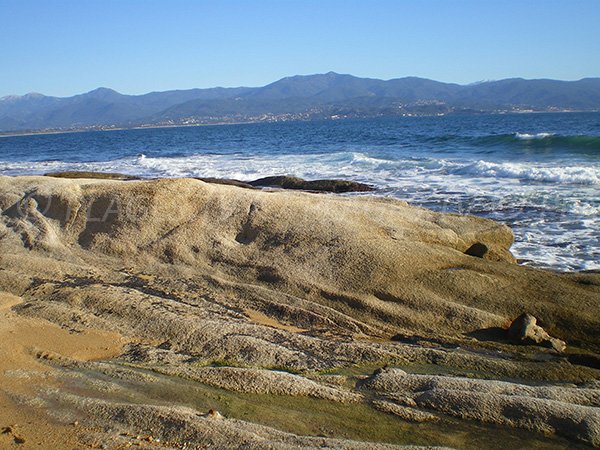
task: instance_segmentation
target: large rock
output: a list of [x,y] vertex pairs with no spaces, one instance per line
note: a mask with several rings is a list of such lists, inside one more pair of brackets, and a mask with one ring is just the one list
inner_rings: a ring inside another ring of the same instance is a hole
[[523,313],[512,322],[508,330],[508,337],[513,343],[529,345],[540,345],[552,348],[559,352],[563,352],[566,348],[566,343],[559,339],[551,337],[544,329],[537,324],[537,319],[533,316],[527,313]]
[[[339,367],[418,363],[497,377],[580,383],[599,376],[593,367],[576,366],[550,354],[555,361],[534,361],[519,347],[485,348],[465,336],[474,330],[505,327],[508,318],[525,309],[540,319],[554,336],[571,338],[588,355],[600,348],[600,275],[594,274],[575,276],[516,266],[509,251],[513,236],[508,227],[483,218],[437,213],[396,200],[365,196],[350,197],[238,188],[188,179],[128,181],[42,177],[0,177],[0,290],[21,296],[23,303],[13,306],[14,313],[57,324],[78,334],[93,329],[111,331],[136,344],[118,362],[194,379],[232,391],[232,395],[303,395],[299,402],[355,401],[360,398],[352,383],[330,386],[323,378],[308,382],[308,372],[327,372]],[[552,430],[574,439],[597,443],[597,391],[504,384],[446,377],[425,378],[385,372],[368,384],[379,408],[406,417],[425,418],[414,406],[466,417],[481,406],[484,412],[476,419],[544,431]],[[90,398],[82,403],[85,413],[111,421],[116,413],[128,429],[139,430],[151,408],[132,406],[131,400],[146,401],[126,385],[101,391],[118,397],[100,406]],[[169,415],[188,398],[167,396],[172,406],[153,411],[165,418],[163,438],[176,437],[178,426]],[[395,334],[431,337],[426,345],[420,340],[411,345],[389,341]],[[202,424],[188,438],[210,446],[212,437],[199,435],[214,428]],[[463,253],[477,242],[490,249],[481,259]],[[63,392],[70,383],[54,383],[57,392]],[[230,425],[225,408],[219,407],[227,418],[211,422]],[[108,379],[118,381],[121,373],[106,372]],[[349,428],[363,419],[349,416]],[[265,370],[293,370],[297,375]],[[203,365],[239,367],[206,369]],[[360,403],[336,408],[366,407]],[[60,358],[47,358],[58,367]],[[77,392],[89,392],[76,384]],[[196,412],[190,415],[194,427]]]
[[311,191],[317,191],[341,193],[352,192],[368,192],[376,190],[372,186],[362,183],[346,180],[316,180],[308,181],[301,178],[289,176],[272,176],[256,180],[249,183],[254,186],[269,187],[279,187],[285,189],[291,189]]
[[[45,278],[60,277],[87,262],[83,273],[95,273],[100,266],[109,271],[125,265],[135,272],[150,271],[156,276],[179,283],[186,279],[208,277],[212,280],[206,289],[239,305],[243,297],[246,307],[261,311],[272,311],[280,320],[304,329],[326,329],[350,335],[368,334],[388,338],[396,334],[452,336],[459,337],[478,329],[505,326],[508,317],[524,307],[553,327],[555,336],[600,344],[599,293],[587,278],[583,283],[562,275],[513,265],[509,249],[514,235],[507,226],[477,217],[438,213],[387,198],[317,196],[296,192],[269,192],[205,183],[187,178],[123,182],[119,181],[41,177],[0,177],[0,242],[5,270],[0,272],[0,282],[7,291],[29,277]],[[464,255],[463,251],[478,242],[486,245],[499,262]],[[160,323],[150,322],[134,326],[159,327]],[[112,284],[105,289],[117,290],[120,286]],[[98,290],[92,283],[85,289]],[[42,257],[45,263],[36,267]]]

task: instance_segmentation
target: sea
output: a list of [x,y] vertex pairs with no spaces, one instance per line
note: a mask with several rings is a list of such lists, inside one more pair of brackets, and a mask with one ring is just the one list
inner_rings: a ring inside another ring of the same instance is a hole
[[523,113],[511,114],[386,118],[244,124],[81,132],[0,137],[0,175],[27,175],[69,170],[106,171],[151,177],[212,177],[251,180],[266,176],[287,174],[309,179],[338,178],[370,183],[378,189],[373,195],[395,197],[433,210],[469,214],[493,219],[511,226],[516,236],[512,251],[522,264],[562,271],[600,270],[600,113]]

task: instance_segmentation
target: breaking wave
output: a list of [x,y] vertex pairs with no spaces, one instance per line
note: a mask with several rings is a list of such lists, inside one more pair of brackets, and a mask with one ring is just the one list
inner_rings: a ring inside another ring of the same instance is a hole
[[547,132],[530,134],[517,132],[513,134],[505,134],[491,135],[474,138],[474,145],[493,146],[498,146],[529,147],[550,149],[589,150],[600,150],[600,136],[588,135],[574,135],[570,136],[564,135],[559,135]]
[[450,173],[457,175],[468,175],[476,177],[512,178],[516,179],[550,183],[572,184],[591,185],[600,185],[600,168],[596,167],[578,166],[541,166],[528,163],[497,163],[485,161],[477,161],[477,162],[451,170]]

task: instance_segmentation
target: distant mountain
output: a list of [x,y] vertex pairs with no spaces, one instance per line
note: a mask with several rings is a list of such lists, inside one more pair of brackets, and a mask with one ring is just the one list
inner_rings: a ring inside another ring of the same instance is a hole
[[0,132],[110,128],[242,122],[274,121],[381,116],[490,113],[532,111],[600,111],[600,78],[588,78],[576,81],[508,79],[497,81],[486,81],[468,85],[445,83],[414,77],[385,80],[363,78],[330,72],[325,74],[287,77],[262,87],[221,88],[178,90],[135,95],[124,95],[108,88],[99,88],[87,93],[65,98],[50,97],[35,93],[19,96],[9,96],[0,99]]

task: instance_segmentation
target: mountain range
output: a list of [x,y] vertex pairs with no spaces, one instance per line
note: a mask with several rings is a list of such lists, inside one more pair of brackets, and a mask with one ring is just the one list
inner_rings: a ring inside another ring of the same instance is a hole
[[0,132],[48,131],[98,129],[273,121],[331,119],[388,116],[495,113],[535,111],[600,111],[600,78],[587,78],[576,81],[564,81],[544,79],[530,80],[516,78],[462,85],[412,77],[384,80],[358,77],[330,72],[325,74],[287,77],[262,87],[212,88],[154,92],[142,95],[125,95],[108,88],[99,88],[84,94],[61,98],[32,93],[21,96],[8,96],[0,99]]

